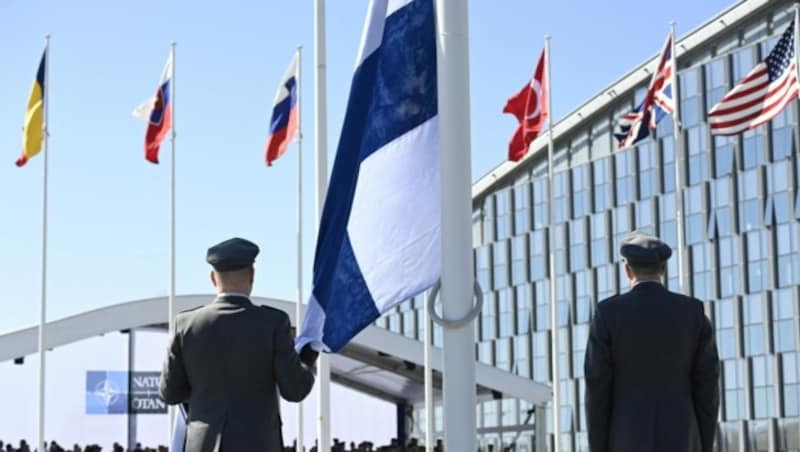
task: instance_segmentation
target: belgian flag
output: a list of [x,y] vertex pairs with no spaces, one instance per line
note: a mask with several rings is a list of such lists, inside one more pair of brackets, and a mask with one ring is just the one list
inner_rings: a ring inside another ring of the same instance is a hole
[[42,149],[44,134],[44,103],[46,76],[46,66],[47,50],[45,50],[42,56],[35,80],[33,84],[29,98],[25,115],[23,130],[23,143],[22,154],[16,162],[17,167],[25,165],[29,159],[39,153]]

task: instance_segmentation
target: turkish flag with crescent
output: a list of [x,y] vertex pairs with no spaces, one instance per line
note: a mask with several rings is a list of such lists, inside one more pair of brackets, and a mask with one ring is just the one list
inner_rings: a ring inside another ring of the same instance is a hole
[[513,114],[519,122],[519,126],[512,137],[509,146],[509,161],[519,161],[527,154],[530,144],[539,134],[544,127],[549,114],[548,95],[547,96],[548,82],[546,75],[546,56],[543,50],[537,66],[530,81],[516,94],[508,100],[503,112]]

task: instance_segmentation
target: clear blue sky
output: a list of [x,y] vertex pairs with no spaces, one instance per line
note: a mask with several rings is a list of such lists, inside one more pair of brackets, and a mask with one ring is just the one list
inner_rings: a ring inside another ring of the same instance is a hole
[[[176,63],[177,183],[177,285],[179,293],[210,293],[205,253],[208,246],[236,234],[256,241],[262,250],[257,262],[256,294],[289,299],[295,298],[296,147],[269,169],[264,166],[263,148],[273,94],[297,44],[304,44],[302,117],[305,125],[304,270],[309,282],[315,237],[313,185],[313,14],[311,1],[282,1],[172,2],[141,0],[133,2],[9,0],[0,2],[0,242],[0,281],[4,290],[0,333],[38,322],[41,220],[41,155],[20,170],[12,164],[19,154],[24,107],[42,49],[44,33],[52,34],[50,85],[50,127],[49,320],[123,301],[168,293],[168,144],[162,148],[162,164],[154,167],[143,159],[144,124],[130,117],[132,108],[153,94],[172,39],[178,42]],[[556,121],[604,87],[657,52],[674,18],[681,36],[733,3],[729,0],[677,1],[652,5],[643,12],[641,2],[632,0],[588,1],[479,0],[470,2],[473,180],[503,161],[507,142],[515,127],[513,117],[500,113],[507,98],[526,82],[541,50],[544,33],[552,34],[553,113]],[[359,0],[328,1],[329,161],[332,165],[367,2]]]

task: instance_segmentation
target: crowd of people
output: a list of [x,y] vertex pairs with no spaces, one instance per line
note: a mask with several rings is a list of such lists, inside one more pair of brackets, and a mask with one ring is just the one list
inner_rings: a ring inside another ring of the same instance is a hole
[[[331,448],[331,452],[424,452],[425,448],[417,439],[411,439],[404,450],[400,446],[398,440],[392,439],[389,445],[376,447],[374,443],[366,441],[358,444],[354,442],[348,444],[335,438]],[[45,452],[103,452],[103,447],[93,444],[82,447],[76,443],[72,448],[65,448],[54,441],[46,444]],[[118,443],[114,443],[109,450],[113,452],[170,452],[166,446],[161,445],[156,448],[144,447],[139,443],[132,449],[124,447]],[[0,452],[37,452],[36,447],[28,444],[25,440],[20,440],[18,448],[11,444],[0,441]],[[442,440],[439,440],[434,448],[434,452],[443,452]],[[292,445],[284,448],[283,452],[296,452],[296,447]],[[309,452],[317,452],[317,445],[310,447]]]
[[[331,448],[331,452],[425,452],[425,447],[417,439],[413,438],[408,443],[404,450],[400,445],[398,439],[392,439],[390,444],[385,446],[375,446],[374,443],[366,441],[358,444],[352,441],[349,445],[345,442],[342,442],[335,438]],[[443,447],[442,440],[438,440],[434,448],[434,452],[443,452]],[[297,452],[295,444],[291,446],[284,447],[283,452]],[[317,446],[315,445],[308,450],[311,452],[317,452]]]
[[[65,448],[54,441],[46,443],[45,452],[102,452],[103,448],[96,444],[87,445],[83,447],[75,443],[72,448]],[[124,447],[118,443],[114,443],[109,451],[114,452],[168,452],[168,447],[161,445],[156,448],[144,447],[139,443],[132,449]],[[36,447],[30,445],[24,440],[20,440],[18,447],[14,447],[11,443],[5,443],[0,440],[0,452],[37,452]]]

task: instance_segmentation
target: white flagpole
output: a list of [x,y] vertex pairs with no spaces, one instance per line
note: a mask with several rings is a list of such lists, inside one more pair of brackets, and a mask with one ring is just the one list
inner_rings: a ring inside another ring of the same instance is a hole
[[[169,92],[171,113],[171,124],[170,131],[171,153],[170,196],[170,288],[168,304],[168,312],[169,320],[168,324],[170,338],[174,335],[175,304],[176,286],[176,257],[175,198],[176,151],[175,110],[176,105],[175,102],[175,50],[176,44],[173,40],[171,44],[170,56],[172,64],[171,68]],[[169,425],[170,439],[174,433],[175,406],[170,406],[169,411]]]
[[688,273],[685,261],[687,253],[685,239],[683,212],[684,210],[683,200],[684,170],[684,149],[682,135],[680,115],[680,100],[678,86],[676,48],[676,21],[670,22],[671,30],[671,49],[672,71],[671,80],[674,102],[673,125],[675,175],[676,181],[676,212],[678,261],[677,261],[681,293],[690,293]]
[[[441,293],[444,318],[461,319],[470,314],[473,302],[473,264],[471,230],[472,203],[471,190],[470,105],[468,3],[462,0],[436,0],[438,85],[441,158],[441,204],[442,258]],[[444,328],[444,353],[443,366],[444,450],[454,452],[476,451],[476,409],[474,332],[473,321],[457,328]]]
[[40,319],[38,341],[39,365],[39,395],[38,432],[38,451],[44,451],[45,411],[45,369],[46,363],[45,350],[45,336],[44,332],[46,320],[47,248],[48,191],[48,167],[49,99],[49,74],[50,52],[50,34],[46,35],[43,98],[43,128],[42,139],[43,161],[43,202],[42,235],[41,290]]
[[[303,317],[303,266],[302,251],[303,253],[302,232],[302,141],[303,136],[302,129],[302,117],[301,92],[302,46],[298,46],[297,49],[297,97],[298,121],[297,142],[297,150],[298,154],[297,161],[297,290],[298,296],[297,298],[295,324],[297,337],[300,337],[300,327]],[[303,403],[302,401],[297,404],[297,431],[296,452],[302,452],[304,448],[303,425]]]
[[[315,70],[315,123],[316,171],[317,191],[316,196],[317,218],[317,224],[320,224],[327,190],[328,179],[327,154],[327,119],[326,64],[325,15],[325,0],[315,0],[314,5]],[[318,452],[330,452],[331,443],[330,439],[330,364],[329,357],[324,353],[320,353],[317,364],[318,417],[317,421],[318,439]]]
[[548,177],[549,183],[548,192],[549,246],[551,250],[549,260],[549,285],[551,336],[552,391],[553,395],[552,404],[553,428],[553,450],[560,451],[560,388],[559,349],[558,307],[556,289],[555,255],[553,251],[555,244],[553,196],[554,187],[553,152],[553,128],[551,95],[552,91],[550,72],[550,45],[551,39],[550,35],[545,35],[545,55],[547,86],[548,118],[548,150],[547,154],[548,166]]
[[430,314],[427,308],[429,293],[425,292],[423,295],[423,309],[424,315],[423,319],[424,325],[424,382],[425,416],[425,446],[426,452],[433,452],[434,431],[433,412],[433,387],[431,361],[432,333],[433,326],[430,318]]
[[794,20],[794,54],[798,81],[800,81],[800,4],[795,3]]

